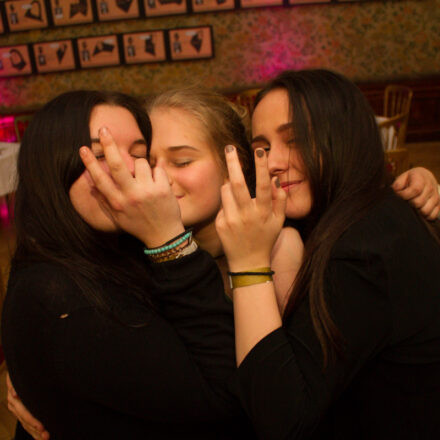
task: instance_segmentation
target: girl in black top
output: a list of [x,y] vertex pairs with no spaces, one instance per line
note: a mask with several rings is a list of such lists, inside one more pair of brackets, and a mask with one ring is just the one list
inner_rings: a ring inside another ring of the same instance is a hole
[[267,271],[271,247],[284,221],[284,212],[290,219],[300,219],[305,243],[305,256],[284,314],[280,316],[271,282],[265,282],[268,276],[254,275],[254,284],[233,289],[237,358],[241,400],[260,437],[265,439],[340,438],[346,439],[439,438],[440,431],[440,247],[435,223],[429,224],[391,191],[384,165],[384,155],[374,115],[357,87],[340,75],[324,70],[283,72],[257,96],[252,124],[257,176],[256,199],[251,199],[246,189],[234,148],[226,147],[230,181],[222,191],[223,208],[216,221],[231,272]]
[[[158,169],[152,176],[145,158],[151,139],[151,123],[141,105],[134,99],[122,94],[87,91],[77,91],[64,94],[53,100],[35,115],[23,138],[18,161],[19,182],[16,197],[17,250],[13,259],[2,322],[2,342],[12,381],[24,403],[49,431],[52,439],[141,438],[227,438],[246,435],[245,419],[235,398],[228,390],[229,379],[234,370],[233,331],[230,305],[225,301],[222,280],[214,261],[203,251],[194,249],[188,238],[178,243],[172,238],[184,232],[176,199],[170,190],[166,175]],[[122,234],[118,225],[125,222],[121,215],[118,220],[98,193],[78,154],[80,145],[89,146],[105,176],[113,162],[104,160],[103,148],[110,130],[118,144],[117,150],[130,176],[136,166],[137,175],[149,180],[143,187],[148,193],[149,201],[137,241]],[[168,248],[160,253],[166,261],[170,255],[181,257],[162,263],[149,262],[142,247],[155,248],[170,241]]]

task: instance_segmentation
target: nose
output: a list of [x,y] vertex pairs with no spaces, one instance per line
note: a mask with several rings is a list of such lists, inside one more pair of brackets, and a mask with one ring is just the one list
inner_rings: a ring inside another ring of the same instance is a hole
[[268,168],[271,175],[278,175],[283,173],[287,171],[289,166],[289,155],[290,151],[289,147],[280,143],[272,143],[268,155]]

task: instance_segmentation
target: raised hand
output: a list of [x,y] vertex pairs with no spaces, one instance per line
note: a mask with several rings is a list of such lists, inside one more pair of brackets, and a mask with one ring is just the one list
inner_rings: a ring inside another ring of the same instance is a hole
[[255,156],[257,185],[255,199],[251,198],[241,169],[236,150],[233,146],[226,146],[226,159],[229,175],[229,181],[222,188],[222,208],[216,219],[216,227],[223,246],[230,270],[235,271],[243,271],[260,267],[270,266],[270,257],[273,246],[283,225],[286,196],[284,191],[275,185],[275,180],[271,182],[267,166],[267,157],[263,149],[256,149]]
[[131,172],[122,158],[118,148],[107,128],[102,127],[99,132],[99,137],[109,170],[109,174],[101,167],[94,155],[88,147],[81,147],[80,156],[104,202],[107,208],[120,228],[140,239],[149,247],[159,246],[185,230],[181,220],[179,205],[170,187],[167,175],[162,168],[157,167],[152,171],[146,159],[140,158],[134,161],[134,173]]

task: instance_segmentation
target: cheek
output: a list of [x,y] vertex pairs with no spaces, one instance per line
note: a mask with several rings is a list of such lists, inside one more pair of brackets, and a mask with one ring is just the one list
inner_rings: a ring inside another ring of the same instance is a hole
[[[80,177],[83,177],[90,187],[95,187],[94,181],[93,180],[90,174],[87,169],[86,169]],[[99,163],[100,167],[104,170],[106,174],[110,175],[109,169],[107,163],[104,161],[99,161]]]

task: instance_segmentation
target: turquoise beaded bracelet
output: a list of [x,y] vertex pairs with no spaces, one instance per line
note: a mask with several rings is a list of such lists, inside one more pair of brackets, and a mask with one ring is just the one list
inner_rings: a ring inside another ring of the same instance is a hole
[[175,248],[181,244],[185,241],[191,238],[192,234],[192,231],[190,230],[173,243],[168,245],[163,246],[158,248],[151,249],[145,248],[144,251],[145,255],[153,255],[157,254],[162,253]]

